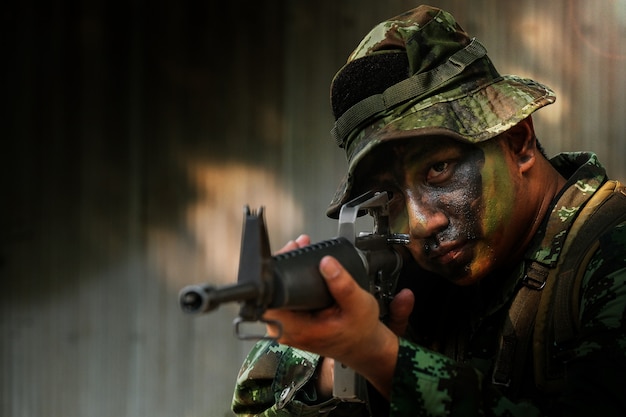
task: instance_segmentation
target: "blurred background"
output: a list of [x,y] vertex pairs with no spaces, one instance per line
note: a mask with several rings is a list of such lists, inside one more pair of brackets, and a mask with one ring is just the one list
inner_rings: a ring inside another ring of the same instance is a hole
[[[264,206],[273,250],[305,231],[316,241],[336,236],[337,224],[323,215],[345,168],[345,159],[330,138],[329,82],[352,50],[372,25],[420,4],[413,1],[346,0],[167,1],[161,2],[80,0],[49,2],[45,6],[26,0],[1,7],[3,71],[0,256],[0,416],[122,417],[230,417],[229,407],[237,371],[251,344],[234,338],[231,323],[238,309],[234,304],[202,317],[184,316],[178,307],[177,293],[185,285],[198,282],[231,283],[236,280],[244,205]],[[626,0],[429,1],[453,13],[464,28],[483,42],[500,72],[531,77],[554,88],[559,100],[534,116],[538,135],[550,155],[563,150],[595,150],[613,177],[626,180],[626,93]]]

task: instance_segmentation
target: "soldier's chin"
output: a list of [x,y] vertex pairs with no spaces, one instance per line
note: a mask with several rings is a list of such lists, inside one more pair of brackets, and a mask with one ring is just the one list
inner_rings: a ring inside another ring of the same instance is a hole
[[450,281],[456,285],[461,286],[469,286],[474,285],[482,281],[486,277],[487,277],[492,270],[492,265],[478,264],[475,262],[466,264],[461,271],[458,271],[454,274],[446,276]]
[[459,286],[469,286],[474,285],[480,282],[489,274],[492,269],[490,265],[478,265],[475,263],[467,262],[463,264],[449,265],[445,268],[440,268],[436,271],[432,271],[440,275],[452,283]]

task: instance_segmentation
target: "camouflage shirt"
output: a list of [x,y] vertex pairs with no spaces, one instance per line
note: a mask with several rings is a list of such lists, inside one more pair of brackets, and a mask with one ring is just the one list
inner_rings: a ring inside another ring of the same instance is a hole
[[[412,334],[419,336],[401,338],[390,403],[386,405],[390,416],[532,416],[547,415],[580,416],[626,416],[626,284],[626,223],[622,222],[601,237],[599,248],[593,253],[583,277],[580,293],[579,337],[572,344],[563,389],[556,394],[549,394],[536,388],[533,381],[532,348],[524,362],[521,388],[512,393],[507,387],[493,385],[491,376],[503,321],[524,273],[523,262],[486,279],[479,287],[463,288],[441,284],[427,294],[416,292],[416,310],[412,316]],[[282,416],[367,416],[367,410],[359,405],[319,399],[313,387],[319,356],[268,341],[260,341],[250,352],[238,375],[232,408],[237,415]],[[556,264],[573,218],[580,209],[606,180],[606,173],[592,153],[559,154],[551,162],[569,182],[553,203],[552,209],[527,253],[526,259]]]

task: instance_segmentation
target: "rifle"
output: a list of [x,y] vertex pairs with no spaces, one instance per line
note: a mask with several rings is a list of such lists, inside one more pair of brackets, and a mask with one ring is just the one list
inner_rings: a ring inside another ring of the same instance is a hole
[[[389,197],[387,193],[370,191],[342,205],[340,212],[337,237],[284,253],[272,256],[262,207],[256,212],[252,212],[248,206],[244,207],[244,220],[238,277],[237,283],[220,287],[204,284],[186,286],[179,292],[179,303],[184,313],[197,314],[210,312],[223,303],[236,301],[241,303],[239,315],[234,321],[235,334],[241,339],[257,339],[265,336],[247,334],[241,330],[241,324],[248,322],[266,322],[261,315],[268,309],[315,310],[330,307],[334,302],[319,271],[319,262],[326,254],[335,257],[361,286],[375,296],[379,304],[381,321],[385,319],[389,311],[389,304],[396,292],[396,283],[401,271],[407,252],[404,247],[408,242],[408,235],[389,233]],[[364,402],[367,392],[364,379],[336,361],[334,373],[334,395],[342,400]],[[373,232],[356,235],[356,219],[367,212],[374,218]],[[281,323],[273,322],[277,327],[282,333]]]

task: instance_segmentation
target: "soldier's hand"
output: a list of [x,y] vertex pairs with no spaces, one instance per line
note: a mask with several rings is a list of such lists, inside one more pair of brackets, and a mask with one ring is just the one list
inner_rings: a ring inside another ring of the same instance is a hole
[[404,335],[408,326],[410,315],[413,309],[415,300],[413,292],[409,288],[404,288],[395,296],[389,306],[389,316],[387,320],[387,325],[396,335],[400,336]]
[[[320,261],[320,271],[335,302],[333,306],[317,311],[268,310],[264,316],[268,320],[280,322],[282,327],[281,337],[277,340],[282,343],[340,361],[365,377],[385,396],[389,395],[392,377],[397,357],[398,341],[396,334],[379,320],[378,302],[370,293],[362,289],[352,277],[334,257],[326,256]],[[394,319],[394,327],[401,332],[406,325],[406,316],[403,312],[398,319]],[[281,329],[269,323],[268,330],[270,336],[277,336]],[[399,302],[400,310],[406,309],[408,302]]]
[[[415,298],[413,292],[409,289],[403,289],[395,296],[390,305],[390,310],[387,325],[396,335],[403,336],[408,325],[410,314],[413,308]],[[326,399],[331,397],[333,392],[334,376],[334,361],[332,358],[322,357],[318,366],[318,376],[316,380],[316,388],[318,395],[321,399]]]

